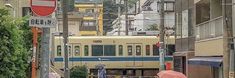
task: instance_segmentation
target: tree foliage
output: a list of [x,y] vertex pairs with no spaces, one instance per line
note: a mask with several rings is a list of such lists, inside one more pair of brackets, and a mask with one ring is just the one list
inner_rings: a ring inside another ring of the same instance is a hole
[[118,14],[118,7],[119,5],[114,3],[112,0],[104,0],[103,6],[104,4],[104,11],[103,9],[104,13],[103,18],[104,20],[103,21],[104,25],[103,23],[104,29],[104,34],[109,31],[112,30],[112,23],[114,20],[114,19],[118,17],[117,12]]
[[151,24],[153,25],[149,25],[147,29],[149,31],[159,31],[159,26],[156,24]]
[[70,70],[71,74],[70,72],[70,78],[87,78],[88,77],[88,73],[87,68],[86,66],[76,66],[71,69]]
[[27,69],[29,65],[28,60],[30,44],[31,40],[26,38],[30,37],[29,34],[31,32],[26,32],[27,30],[25,27],[27,26],[26,21],[26,19],[18,18],[20,19],[12,18],[9,14],[8,10],[4,9],[5,8],[0,8],[0,48],[0,77],[5,78],[26,78],[27,70]]

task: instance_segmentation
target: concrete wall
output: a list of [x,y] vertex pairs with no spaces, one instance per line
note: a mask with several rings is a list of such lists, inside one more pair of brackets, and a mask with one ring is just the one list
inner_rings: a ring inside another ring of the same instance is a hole
[[195,56],[222,56],[223,54],[224,49],[223,48],[223,38],[222,37],[220,38],[211,39],[203,41],[202,40],[195,43]]

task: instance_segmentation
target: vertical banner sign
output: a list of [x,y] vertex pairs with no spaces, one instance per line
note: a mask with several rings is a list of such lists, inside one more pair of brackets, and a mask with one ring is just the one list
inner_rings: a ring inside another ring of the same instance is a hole
[[[164,49],[161,47],[159,47],[159,51],[160,59],[159,58],[160,62],[160,67],[163,67],[160,69],[165,69],[165,63],[164,65],[165,58]],[[160,42],[160,44],[163,44],[163,42]]]

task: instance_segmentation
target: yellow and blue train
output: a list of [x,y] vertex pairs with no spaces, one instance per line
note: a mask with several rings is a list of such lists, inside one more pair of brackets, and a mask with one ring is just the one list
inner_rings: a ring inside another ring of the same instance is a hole
[[[95,69],[96,65],[100,64],[104,64],[108,75],[120,75],[141,76],[151,76],[155,75],[158,71],[160,66],[159,63],[159,51],[157,46],[156,45],[157,42],[159,42],[159,37],[153,36],[81,36],[77,37],[71,36],[69,39],[68,43],[69,47],[68,49],[69,53],[69,67],[71,68],[74,66],[81,65],[85,65],[88,67],[90,76],[91,75],[96,75],[98,71]],[[59,69],[63,69],[64,65],[64,59],[63,38],[58,36],[56,36],[53,40],[53,52],[51,56],[53,60],[55,67]],[[165,61],[169,64],[173,64],[173,59],[172,55],[175,50],[175,38],[172,36],[170,36],[165,38],[166,50],[166,54]]]

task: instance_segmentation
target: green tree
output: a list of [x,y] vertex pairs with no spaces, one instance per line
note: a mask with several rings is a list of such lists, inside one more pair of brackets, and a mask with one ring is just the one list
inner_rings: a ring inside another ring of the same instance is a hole
[[27,43],[31,39],[27,40],[25,36],[26,36],[25,31],[27,30],[22,27],[25,26],[26,21],[20,18],[19,19],[13,18],[9,15],[9,11],[3,8],[0,8],[0,47],[0,77],[3,78],[26,78],[27,76],[27,70],[29,63],[26,61],[28,61],[29,51],[29,46],[28,47],[25,45],[30,45],[31,44]]
[[114,20],[115,19],[118,17],[118,13],[117,15],[118,11],[118,6],[120,6],[111,0],[104,0],[103,4],[104,8],[103,12],[104,11],[103,19],[105,19],[103,21],[104,25],[103,23],[104,29],[103,27],[104,31],[104,34],[107,33],[107,32],[112,30],[112,23]]
[[71,74],[70,72],[70,78],[87,78],[88,77],[88,73],[87,68],[86,66],[76,66],[70,69]]
[[149,31],[159,31],[159,26],[156,24],[151,24],[153,25],[149,25],[147,29]]

